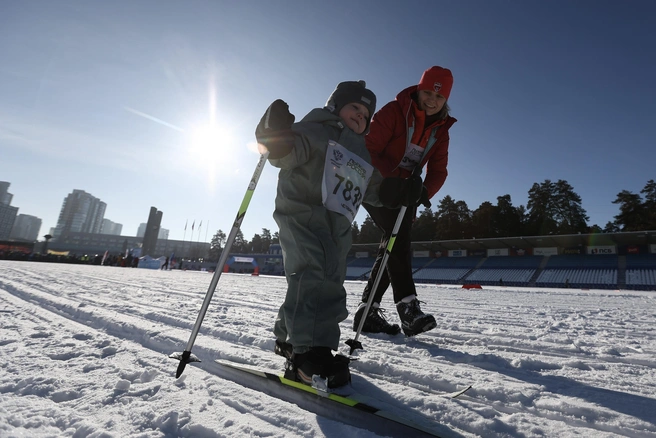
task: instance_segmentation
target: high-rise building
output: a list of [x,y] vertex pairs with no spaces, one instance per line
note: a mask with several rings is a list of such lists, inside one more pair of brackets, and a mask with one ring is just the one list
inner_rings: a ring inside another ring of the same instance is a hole
[[101,232],[102,234],[111,235],[121,235],[122,229],[123,224],[116,223],[108,219],[103,219]]
[[0,240],[5,240],[10,238],[11,231],[13,227],[18,211],[18,207],[13,207],[7,204],[0,204]]
[[19,208],[10,206],[13,195],[7,192],[10,185],[10,182],[0,181],[0,239],[6,239],[10,238],[11,231],[13,227],[17,214]]
[[95,233],[100,233],[106,207],[106,203],[82,190],[75,189],[64,200],[53,236],[56,238],[70,232]]
[[12,201],[13,195],[9,193],[8,192],[8,191],[10,184],[9,182],[1,181],[0,182],[0,204],[9,205],[11,204],[11,199]]
[[10,234],[10,238],[31,241],[37,241],[42,223],[40,218],[31,215],[19,214],[17,216]]

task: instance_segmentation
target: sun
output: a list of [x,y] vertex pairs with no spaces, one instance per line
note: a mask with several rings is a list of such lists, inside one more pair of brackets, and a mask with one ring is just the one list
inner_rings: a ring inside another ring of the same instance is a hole
[[207,159],[218,158],[225,154],[225,152],[235,146],[231,144],[233,140],[231,135],[228,131],[216,124],[207,124],[192,128],[189,149],[189,153],[201,155]]
[[188,145],[186,155],[190,163],[195,167],[212,171],[216,169],[224,168],[232,161],[235,144],[235,140],[231,132],[218,124],[213,123],[209,123],[192,128],[189,132]]

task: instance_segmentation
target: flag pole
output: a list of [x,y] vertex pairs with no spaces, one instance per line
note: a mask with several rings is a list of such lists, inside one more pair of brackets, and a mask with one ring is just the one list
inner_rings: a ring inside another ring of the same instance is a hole
[[186,255],[185,242],[187,228],[188,222],[188,218],[185,223],[183,238],[182,245],[182,256],[183,260]]

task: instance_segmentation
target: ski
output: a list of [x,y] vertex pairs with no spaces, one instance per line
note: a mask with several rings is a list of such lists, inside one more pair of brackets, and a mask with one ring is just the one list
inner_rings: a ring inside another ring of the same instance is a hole
[[438,423],[431,419],[422,417],[424,425],[407,419],[386,410],[381,409],[363,401],[367,397],[354,391],[351,387],[341,388],[335,392],[328,392],[288,379],[283,376],[226,360],[219,360],[214,361],[223,367],[230,379],[242,385],[288,402],[294,403],[300,407],[325,417],[386,436],[421,437],[457,437],[461,435]]
[[470,385],[461,390],[450,393],[447,394],[448,397],[452,398],[456,398],[462,395],[471,389],[472,389],[472,385]]
[[470,384],[462,389],[451,392],[438,391],[431,388],[430,387],[412,382],[406,381],[401,382],[397,379],[391,378],[390,377],[378,374],[375,373],[376,379],[381,379],[392,383],[406,386],[428,393],[434,394],[440,396],[454,399],[464,394],[468,391],[474,387]]

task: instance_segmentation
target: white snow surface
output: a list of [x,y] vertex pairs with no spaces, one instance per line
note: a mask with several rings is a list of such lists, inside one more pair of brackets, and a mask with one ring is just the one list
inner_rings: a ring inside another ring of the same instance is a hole
[[[282,373],[284,359],[273,354],[274,340],[271,329],[287,286],[284,278],[223,273],[192,351],[204,362],[188,365],[179,380],[174,377],[178,362],[167,355],[184,350],[212,277],[208,272],[166,271],[96,266],[0,261],[0,437],[13,437],[370,437],[379,435],[327,418],[220,377],[213,359],[226,359]],[[351,363],[354,389],[379,401],[379,406],[412,420],[432,419],[465,437],[656,437],[656,292],[490,287],[467,290],[458,286],[417,285],[423,310],[436,316],[439,327],[418,337],[363,335],[357,361]],[[360,299],[364,282],[346,282],[350,315],[342,324],[342,352],[349,352],[345,340],[353,338],[352,315]],[[392,322],[399,322],[389,290],[382,304]],[[474,388],[455,400],[445,395],[471,384]]]

